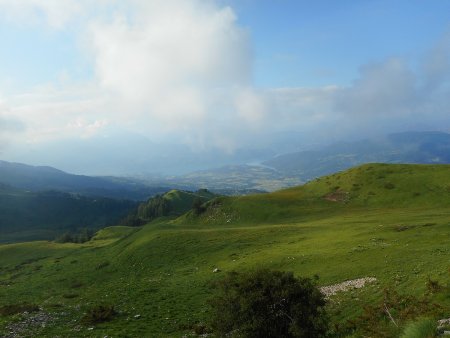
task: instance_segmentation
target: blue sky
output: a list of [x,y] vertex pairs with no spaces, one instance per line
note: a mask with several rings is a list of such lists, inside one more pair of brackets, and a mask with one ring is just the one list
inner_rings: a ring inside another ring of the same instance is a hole
[[395,56],[406,58],[414,64],[431,48],[434,43],[450,32],[450,1],[322,1],[270,1],[261,1],[246,1],[237,8],[240,14],[239,21],[251,31],[256,56],[255,65],[255,81],[257,85],[269,87],[298,86],[317,86],[329,84],[347,85],[357,77],[359,67],[368,63],[376,62]]
[[240,148],[256,146],[262,139],[266,145],[272,134],[297,133],[308,143],[333,141],[339,139],[415,129],[450,131],[450,2],[446,0],[422,1],[399,1],[203,0],[104,0],[96,2],[85,0],[0,0],[0,150],[5,158],[24,159],[19,149],[37,152],[54,143],[84,141],[118,134],[140,135],[156,142],[174,142],[202,150],[214,148],[230,154]]
[[[277,87],[318,86],[331,84],[348,85],[357,77],[359,66],[396,56],[408,59],[414,66],[442,35],[450,33],[450,2],[443,0],[431,1],[345,1],[240,0],[236,1],[222,1],[224,5],[232,6],[238,18],[238,24],[249,30],[255,58],[253,68],[255,86],[268,88]],[[69,72],[72,77],[80,80],[92,77],[93,73],[80,48],[77,33],[78,25],[59,30],[53,30],[44,25],[3,19],[0,23],[0,38],[2,45],[0,56],[0,76],[2,82],[11,81],[16,86],[31,86],[50,81],[58,81],[62,72]]]

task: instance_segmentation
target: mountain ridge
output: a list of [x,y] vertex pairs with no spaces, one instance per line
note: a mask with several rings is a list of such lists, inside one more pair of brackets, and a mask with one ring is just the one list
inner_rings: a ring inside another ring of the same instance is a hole
[[263,162],[263,164],[273,168],[288,176],[295,176],[306,181],[338,171],[347,169],[360,164],[377,162],[388,163],[415,163],[419,164],[434,163],[439,163],[443,164],[450,163],[450,133],[431,131],[429,132],[408,132],[392,134],[382,138],[361,140],[356,142],[342,142],[311,150],[283,154]]
[[70,174],[58,169],[48,166],[34,166],[20,163],[10,162],[0,160],[0,183],[6,184],[23,190],[38,191],[52,190],[73,193],[82,194],[88,196],[97,196],[121,199],[144,200],[151,196],[168,190],[168,187],[149,186],[136,180],[116,177],[96,177],[81,175]]

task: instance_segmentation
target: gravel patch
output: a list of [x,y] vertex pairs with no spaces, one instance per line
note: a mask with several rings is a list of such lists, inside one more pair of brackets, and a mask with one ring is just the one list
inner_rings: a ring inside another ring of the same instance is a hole
[[30,337],[30,333],[34,332],[40,328],[44,327],[53,320],[52,316],[46,312],[40,311],[41,312],[31,314],[26,312],[22,314],[22,320],[9,324],[6,328],[8,333],[1,338],[11,338],[26,337]]
[[327,298],[334,295],[339,292],[344,292],[353,289],[358,289],[363,287],[368,283],[372,283],[378,280],[374,277],[365,277],[363,278],[355,279],[332,285],[320,287],[320,290],[325,296]]

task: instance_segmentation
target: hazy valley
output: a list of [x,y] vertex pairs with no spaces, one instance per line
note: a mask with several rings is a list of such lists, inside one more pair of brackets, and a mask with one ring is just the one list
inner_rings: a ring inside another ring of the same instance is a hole
[[0,338],[161,338],[436,338],[450,336],[450,4],[448,0],[271,1],[255,0],[0,0]]

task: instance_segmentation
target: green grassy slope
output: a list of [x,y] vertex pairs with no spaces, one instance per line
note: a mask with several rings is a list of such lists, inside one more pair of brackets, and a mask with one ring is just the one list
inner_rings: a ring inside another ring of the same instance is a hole
[[[40,305],[53,318],[44,326],[28,328],[37,336],[69,336],[178,337],[191,332],[194,326],[208,319],[207,299],[211,296],[210,283],[227,271],[264,267],[292,271],[299,276],[319,275],[321,286],[372,275],[379,281],[360,290],[341,294],[331,299],[329,306],[332,323],[343,323],[358,316],[366,305],[381,301],[383,297],[383,288],[388,287],[401,293],[419,296],[426,292],[426,282],[429,277],[444,285],[449,282],[450,252],[449,246],[450,206],[450,172],[448,166],[400,166],[368,165],[312,182],[308,185],[271,194],[236,198],[221,198],[201,216],[186,215],[173,222],[167,221],[155,222],[140,228],[115,227],[102,230],[87,244],[59,244],[48,242],[37,242],[0,246],[0,306],[25,302]],[[119,313],[112,321],[94,325],[80,322],[84,312],[96,304],[112,304]],[[431,297],[442,306],[440,316],[450,317],[450,298],[448,293],[438,293]],[[0,316],[0,336],[11,322],[23,320],[21,316]],[[329,195],[341,190],[351,196],[343,198]],[[394,336],[400,331],[387,321],[386,325],[391,327]],[[395,188],[385,188],[386,183],[394,184]],[[217,267],[221,273],[211,272]],[[406,324],[397,318],[400,326]]]
[[210,202],[207,211],[198,218],[189,213],[175,222],[179,224],[187,223],[198,224],[251,224],[288,222],[292,220],[300,220],[312,217],[323,217],[328,214],[332,214],[377,208],[416,208],[443,207],[447,206],[450,196],[450,165],[413,165],[381,164],[367,164],[336,174],[319,178],[305,185],[267,194],[233,197],[222,197]]

